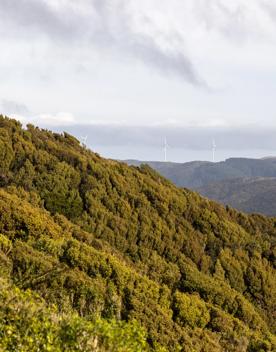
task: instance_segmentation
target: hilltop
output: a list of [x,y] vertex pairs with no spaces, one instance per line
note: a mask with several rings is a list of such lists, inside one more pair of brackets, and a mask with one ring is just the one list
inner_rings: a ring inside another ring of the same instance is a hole
[[180,189],[146,165],[137,167],[106,159],[81,146],[80,142],[68,133],[58,134],[29,125],[24,130],[19,122],[0,116],[0,283],[1,287],[0,320],[0,350],[15,350],[19,345],[22,351],[94,351],[120,351],[271,351],[275,350],[275,312],[276,298],[275,251],[276,219],[257,215],[250,216],[222,206],[187,189]]

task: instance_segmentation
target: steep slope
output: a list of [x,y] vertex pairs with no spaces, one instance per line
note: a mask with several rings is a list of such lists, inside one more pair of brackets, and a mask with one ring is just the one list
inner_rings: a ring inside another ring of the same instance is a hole
[[211,199],[213,199],[222,203],[230,205],[235,208],[249,213],[258,213],[265,214],[269,216],[276,216],[276,178],[267,178],[255,177],[253,178],[241,178],[221,181],[197,188],[199,193]]
[[[30,125],[24,130],[18,122],[0,117],[0,180],[2,188],[0,192],[0,254],[1,276],[22,290],[28,289],[39,294],[47,304],[54,304],[59,313],[69,315],[79,314],[85,321],[96,317],[126,321],[132,326],[134,320],[145,329],[148,348],[176,351],[273,351],[275,347],[275,305],[276,291],[275,268],[275,247],[276,219],[241,214],[232,209],[227,209],[188,190],[179,189],[148,167],[129,167],[122,163],[106,160],[83,148],[75,138],[65,133],[61,135],[38,129]],[[137,346],[144,343],[139,334],[133,338],[131,350],[140,351]]]
[[[214,163],[198,161],[180,164],[181,163],[161,162],[145,162],[151,167],[165,177],[169,179],[178,186],[190,188],[209,198],[231,206],[245,212],[252,213],[259,213],[270,216],[276,216],[276,209],[274,206],[276,194],[276,190],[274,177],[276,176],[276,158],[255,159],[239,158],[232,158],[222,162]],[[125,161],[130,165],[141,166],[142,162],[134,160]]]

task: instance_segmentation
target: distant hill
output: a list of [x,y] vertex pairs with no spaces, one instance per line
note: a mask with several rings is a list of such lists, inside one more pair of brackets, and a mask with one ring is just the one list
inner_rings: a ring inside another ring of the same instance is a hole
[[[276,216],[276,158],[270,157],[260,159],[236,158],[226,159],[228,160],[216,163],[197,161],[185,163],[159,162],[145,162],[165,177],[169,179],[178,186],[192,189],[197,191],[207,197],[236,208],[246,212],[254,212],[261,213],[272,216]],[[134,165],[142,165],[140,161],[130,160],[126,163]]]
[[269,218],[259,215],[247,215],[231,208],[226,208],[189,190],[178,188],[147,165],[136,167],[103,158],[82,146],[78,140],[67,133],[58,134],[29,125],[24,130],[19,122],[0,116],[0,351],[113,352],[272,352],[276,350],[275,331],[276,282],[275,259],[276,218]]
[[217,182],[198,188],[198,190],[202,195],[220,202],[226,205],[230,205],[235,208],[249,213],[262,213],[271,216],[276,216],[276,178],[265,178],[259,177],[255,178],[242,178],[226,180]]
[[194,189],[197,189],[208,184],[223,180],[229,179],[249,177],[276,177],[276,158],[255,159],[243,158],[230,158],[224,161],[215,163],[204,161],[196,161],[184,163],[164,162],[158,162],[152,161],[146,162],[134,160],[126,160],[125,162],[130,165],[134,165],[138,166],[144,163],[146,163],[165,177],[169,179],[178,186]]

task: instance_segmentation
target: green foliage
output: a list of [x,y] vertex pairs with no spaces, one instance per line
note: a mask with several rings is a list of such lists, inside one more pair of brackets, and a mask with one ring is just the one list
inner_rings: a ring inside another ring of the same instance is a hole
[[179,292],[176,292],[174,298],[174,308],[177,322],[178,320],[181,325],[189,325],[193,328],[198,327],[204,328],[208,324],[210,320],[210,316],[209,311],[205,303],[199,296],[195,294],[191,295]]
[[[228,205],[235,208],[248,213],[260,213],[269,216],[276,216],[276,191],[275,193],[276,185],[276,169],[275,158],[274,160],[263,162],[263,168],[258,171],[258,176],[266,176],[264,177],[243,177],[232,179],[227,178],[221,181],[212,183],[198,188],[198,190],[202,195]],[[255,160],[252,159],[252,163],[258,164],[263,161],[257,159]]]
[[[276,214],[276,158],[259,159],[239,158],[231,158],[220,162],[214,163],[199,161],[183,163],[161,162],[147,162],[147,167],[151,167],[179,187],[186,187],[199,192],[204,196],[243,211],[250,213],[259,213],[274,217]],[[131,159],[128,164],[137,166],[142,163]]]
[[13,160],[14,156],[14,152],[12,146],[11,141],[9,137],[8,131],[5,129],[0,127],[0,170],[2,181],[3,183],[7,178],[9,173],[9,169]]
[[[30,311],[25,323],[10,316],[10,325],[15,331],[15,343],[5,329],[2,341],[17,344],[23,343],[26,351],[39,350],[39,344],[56,343],[56,349],[82,350],[94,343],[97,335],[103,350],[139,351],[148,348],[159,351],[254,351],[258,349],[268,351],[275,349],[275,315],[276,293],[275,264],[276,252],[275,247],[276,219],[241,214],[232,209],[226,209],[185,189],[178,189],[147,166],[138,168],[102,158],[81,146],[75,138],[67,134],[61,135],[29,126],[26,131],[15,121],[0,116],[2,152],[10,155],[4,164],[0,195],[0,276],[14,283],[20,312]],[[19,311],[6,298],[1,308],[2,317]],[[42,304],[33,298],[35,293],[43,298]],[[9,148],[4,150],[7,141],[12,141]],[[42,336],[36,343],[35,336]],[[23,336],[25,330],[31,333]]]
[[3,253],[7,255],[11,252],[12,248],[12,242],[5,236],[1,234],[0,235],[0,249]]
[[128,323],[114,321],[116,320],[107,321],[100,319],[93,321],[87,320],[76,315],[59,315],[54,307],[46,308],[45,303],[29,291],[23,292],[7,284],[4,280],[0,279],[0,351],[7,351],[36,352],[40,351],[67,352],[85,351],[128,352],[141,352],[149,350],[145,337],[145,332],[135,321]]

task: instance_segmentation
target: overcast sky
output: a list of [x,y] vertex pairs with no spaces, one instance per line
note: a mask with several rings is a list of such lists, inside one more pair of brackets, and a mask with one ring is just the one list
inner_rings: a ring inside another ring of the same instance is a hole
[[[251,148],[252,134],[257,141],[256,148],[271,152],[275,149],[273,134],[264,132],[276,129],[276,0],[87,0],[0,0],[0,77],[0,111],[26,122],[30,121],[41,126],[74,130],[72,126],[89,125],[89,137],[92,146],[104,146],[106,155],[111,142],[106,136],[123,126],[119,144],[116,137],[113,144],[122,147],[128,144],[129,137],[136,136],[146,148],[156,139],[155,146],[159,143],[155,133],[160,133],[160,144],[168,130],[172,146],[177,139],[177,148],[204,149],[213,134],[220,142],[221,148],[231,148],[231,143],[236,145],[234,132],[239,131],[236,139],[244,142],[240,149]],[[172,131],[191,131],[192,140],[181,144]],[[100,129],[102,140],[96,143],[93,132]],[[143,139],[144,131],[154,130],[149,136]],[[140,134],[131,126],[139,126]],[[231,137],[224,145],[226,135]],[[123,157],[118,150],[118,158]]]

